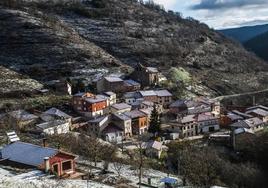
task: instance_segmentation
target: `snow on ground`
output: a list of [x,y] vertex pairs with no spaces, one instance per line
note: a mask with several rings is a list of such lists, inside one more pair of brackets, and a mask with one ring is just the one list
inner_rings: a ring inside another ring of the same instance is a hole
[[[143,183],[147,183],[148,182],[148,178],[151,178],[151,182],[153,186],[159,186],[160,182],[161,179],[168,176],[166,173],[159,171],[151,169],[144,169],[144,172],[142,180]],[[138,175],[138,171],[134,169],[129,165],[125,165],[121,164],[121,168],[120,172],[121,176],[122,177],[132,182],[129,184],[135,187],[139,187],[138,186],[137,184],[139,180]],[[109,171],[114,173],[109,176],[113,177],[117,177],[118,175],[117,171],[115,169],[114,163],[110,163],[108,168],[108,172]],[[81,164],[91,165],[94,166],[94,164],[93,163],[86,160],[78,160],[78,163]],[[100,162],[96,164],[98,168],[102,168],[104,163]],[[92,172],[96,173],[99,171],[97,170],[92,170]],[[169,176],[177,179],[179,179],[178,178],[174,176]],[[177,180],[180,182],[182,182],[182,180]]]
[[99,183],[91,181],[87,182],[86,180],[60,180],[58,181],[53,179],[49,179],[49,176],[45,175],[42,171],[35,170],[25,173],[17,175],[12,174],[11,172],[4,169],[0,168],[0,187],[3,188],[89,188],[87,187],[94,188],[113,188],[110,186]]

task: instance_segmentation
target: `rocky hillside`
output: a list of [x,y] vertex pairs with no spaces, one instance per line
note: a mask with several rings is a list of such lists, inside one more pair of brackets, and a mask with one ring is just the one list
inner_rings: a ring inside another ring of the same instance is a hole
[[166,12],[158,6],[150,4],[144,5],[139,3],[135,0],[97,0],[78,2],[80,1],[55,1],[38,0],[19,3],[15,0],[4,0],[0,9],[0,65],[41,82],[53,79],[71,77],[81,77],[88,78],[97,72],[117,71],[119,67],[121,72],[125,66],[130,67],[140,62],[146,65],[159,67],[166,75],[171,67],[182,67],[190,73],[194,83],[216,95],[237,93],[268,88],[268,65],[254,55],[248,52],[238,44],[233,42],[204,25],[192,19],[184,19],[178,14],[171,12]]

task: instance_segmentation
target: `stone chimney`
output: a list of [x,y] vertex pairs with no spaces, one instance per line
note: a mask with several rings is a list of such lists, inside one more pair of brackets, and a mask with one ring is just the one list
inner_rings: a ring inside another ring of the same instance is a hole
[[42,142],[43,140],[43,147],[47,147],[47,138],[43,138]]
[[49,158],[50,157],[45,157],[44,159],[45,173],[48,173],[50,169]]

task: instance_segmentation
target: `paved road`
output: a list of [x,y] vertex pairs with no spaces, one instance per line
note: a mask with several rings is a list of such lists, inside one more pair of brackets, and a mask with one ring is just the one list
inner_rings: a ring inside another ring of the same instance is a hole
[[221,96],[214,98],[215,100],[220,101],[227,98],[237,97],[247,95],[252,95],[261,93],[268,92],[268,88],[267,89],[251,92],[249,92],[244,93],[229,95]]

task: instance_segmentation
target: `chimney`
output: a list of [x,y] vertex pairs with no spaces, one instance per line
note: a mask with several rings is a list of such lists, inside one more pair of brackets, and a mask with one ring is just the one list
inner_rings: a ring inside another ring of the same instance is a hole
[[44,160],[45,169],[45,173],[48,173],[50,169],[49,158],[50,157],[45,157]]
[[47,147],[47,138],[43,138],[42,142],[43,140],[43,147]]

